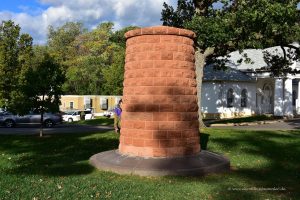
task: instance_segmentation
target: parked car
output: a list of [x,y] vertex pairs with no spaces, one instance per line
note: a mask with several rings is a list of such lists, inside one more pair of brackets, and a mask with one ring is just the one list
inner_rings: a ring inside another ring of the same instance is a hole
[[63,117],[63,121],[71,122],[76,121],[80,121],[81,119],[82,112],[84,112],[85,118],[85,120],[94,119],[94,115],[93,115],[92,111],[88,110],[83,110],[85,111],[79,110],[75,111],[69,111],[65,113],[62,117]]
[[[0,115],[0,125],[4,126],[8,128],[15,127],[13,126],[20,125],[29,124],[31,125],[40,124],[41,118],[41,117],[40,113],[30,112],[29,114],[25,115],[13,115],[12,113],[8,112],[1,112]],[[54,125],[62,123],[62,116],[59,114],[45,113],[43,116],[43,125],[48,128],[53,127]]]

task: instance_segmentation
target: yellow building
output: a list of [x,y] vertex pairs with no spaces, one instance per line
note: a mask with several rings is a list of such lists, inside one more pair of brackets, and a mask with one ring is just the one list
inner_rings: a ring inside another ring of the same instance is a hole
[[122,96],[113,96],[93,95],[62,95],[61,98],[61,104],[60,109],[61,111],[78,110],[92,109],[94,113],[102,113],[106,111],[108,111],[114,108],[118,103]]

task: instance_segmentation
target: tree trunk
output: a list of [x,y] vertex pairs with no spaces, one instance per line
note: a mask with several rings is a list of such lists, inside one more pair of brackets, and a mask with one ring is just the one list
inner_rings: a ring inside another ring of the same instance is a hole
[[[40,109],[41,115],[40,128],[40,132],[39,136],[42,137],[43,137],[43,125],[44,111],[44,106],[41,106],[41,111]],[[43,103],[45,99],[45,95],[43,95],[42,97],[42,101]]]
[[202,85],[203,71],[206,59],[206,58],[214,53],[214,48],[212,47],[210,47],[204,50],[202,50],[198,47],[196,48],[195,57],[196,72],[197,90],[198,104],[198,108],[199,122],[200,128],[205,127],[206,127],[203,121],[203,117],[201,111],[201,103]]
[[43,122],[44,112],[42,108],[41,115],[40,128],[40,132],[39,136],[42,137],[43,137]]
[[201,53],[201,52],[198,48],[195,53],[195,58],[196,72],[197,90],[198,106],[198,110],[199,124],[200,128],[206,127],[203,121],[203,118],[201,110],[201,98],[202,86],[203,70],[205,62],[205,54]]

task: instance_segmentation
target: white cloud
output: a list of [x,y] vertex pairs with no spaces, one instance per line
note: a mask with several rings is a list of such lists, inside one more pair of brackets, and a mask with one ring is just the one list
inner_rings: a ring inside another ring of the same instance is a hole
[[[29,8],[24,9],[22,13],[4,12],[0,12],[0,21],[11,19],[21,26],[23,32],[27,32],[33,36],[35,43],[45,43],[47,34],[47,27],[50,25],[57,27],[69,21],[79,21],[84,23],[87,28],[92,28],[105,21],[114,21],[116,29],[131,25],[142,26],[142,27],[162,24],[160,20],[162,7],[164,1],[173,5],[178,1],[176,0],[74,0],[70,1],[62,0],[39,0],[40,4],[48,5],[48,8],[41,10],[39,9],[36,15],[30,14],[25,11]],[[35,13],[32,9],[30,13]]]

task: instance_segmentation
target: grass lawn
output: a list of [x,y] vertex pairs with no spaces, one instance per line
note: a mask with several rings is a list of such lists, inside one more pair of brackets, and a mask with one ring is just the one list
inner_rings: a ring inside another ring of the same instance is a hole
[[[300,199],[300,131],[263,131],[222,130],[216,129],[206,129],[202,131],[209,135],[208,150],[221,153],[230,158],[233,172],[223,175],[211,175],[203,178],[199,177],[160,177],[156,178],[121,175],[96,170],[88,164],[88,160],[91,155],[103,151],[114,149],[118,147],[118,136],[112,132],[100,132],[95,134],[53,135],[42,138],[35,136],[0,136],[0,199],[31,199],[64,199],[171,199],[218,199],[222,200],[249,199]],[[275,190],[279,188],[284,190]]]
[[113,126],[114,122],[114,119],[113,118],[101,117],[96,117],[95,119],[87,120],[83,120],[72,122],[70,123],[73,124],[87,125],[91,125],[95,126],[93,125],[106,126]]

